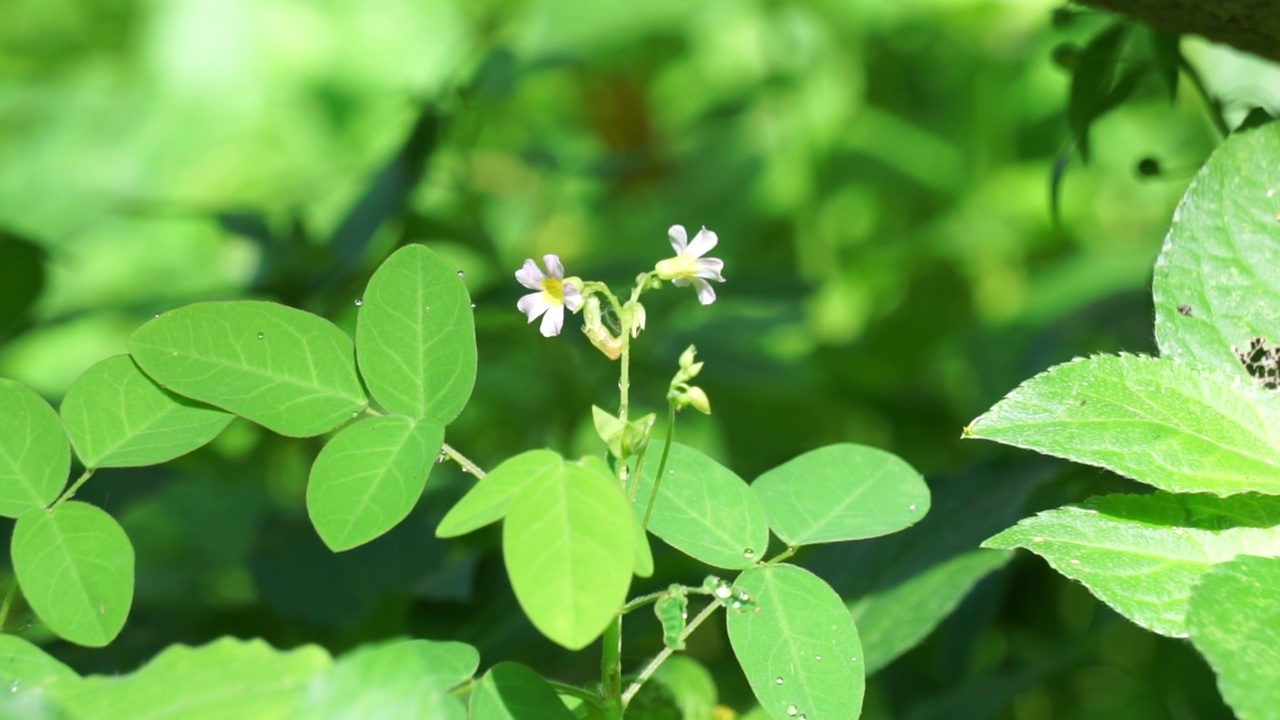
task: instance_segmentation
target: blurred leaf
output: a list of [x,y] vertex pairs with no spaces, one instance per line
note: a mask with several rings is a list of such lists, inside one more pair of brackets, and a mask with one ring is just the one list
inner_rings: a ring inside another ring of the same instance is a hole
[[825,582],[808,571],[787,563],[753,568],[740,574],[733,587],[750,595],[751,603],[744,608],[726,610],[726,625],[735,656],[762,707],[776,720],[790,720],[801,716],[817,718],[857,718],[860,713],[865,685],[863,655],[857,631],[842,600]]
[[39,395],[20,383],[0,377],[0,516],[17,517],[30,510],[44,507],[55,500],[67,481],[70,465],[70,447],[56,413]]
[[1205,495],[1156,493],[1149,495],[1112,495],[1094,498],[1079,506],[1068,506],[1042,512],[989,539],[983,547],[1010,549],[1022,547],[1044,557],[1055,570],[1086,585],[1094,595],[1136,624],[1163,635],[1185,638],[1188,600],[1204,573],[1242,554],[1272,556],[1280,552],[1280,497],[1245,495],[1221,498]]
[[357,323],[356,345],[360,369],[372,396],[388,410],[418,418],[430,416],[448,425],[466,405],[475,383],[477,360],[474,322],[469,295],[455,268],[423,245],[404,246],[385,261],[372,276],[363,296]]
[[1280,408],[1266,392],[1236,379],[1181,361],[1127,355],[1097,356],[1057,366],[1023,383],[984,415],[973,421],[966,434],[1106,468],[1164,490],[1187,492],[1206,491],[1221,495],[1253,491],[1280,493]]
[[899,531],[917,522],[929,512],[929,490],[919,473],[898,456],[872,447],[849,444],[837,444],[813,450],[763,474],[752,483],[751,488],[765,510],[770,529],[790,546],[865,539]]
[[46,277],[45,263],[46,259],[44,250],[39,246],[12,233],[0,229],[0,257],[5,259],[0,265],[0,339],[21,324],[44,289]]
[[[38,687],[61,681],[72,681],[80,678],[76,672],[29,641],[11,634],[0,634],[0,678],[17,682],[23,687]],[[20,691],[22,687],[16,688],[10,688],[15,692]]]
[[113,640],[123,627],[129,613],[134,591],[134,552],[129,540],[116,520],[100,508],[80,502],[65,502],[50,510],[39,508],[23,514],[15,525],[11,548],[13,567],[24,596],[43,623],[64,639],[84,646],[101,647]]
[[1084,47],[1079,54],[1072,80],[1067,111],[1067,119],[1082,158],[1087,163],[1089,158],[1089,127],[1107,109],[1120,56],[1130,28],[1128,22],[1116,22],[1093,37]]
[[623,606],[634,564],[634,535],[625,529],[632,523],[632,510],[616,479],[579,464],[565,462],[560,473],[541,473],[521,490],[510,506],[503,528],[503,555],[517,600],[535,627],[550,639],[571,650],[581,649],[598,637]]
[[88,370],[69,388],[61,406],[62,421],[77,455],[86,467],[135,467],[162,463],[190,452],[210,442],[230,423],[234,416],[211,407],[191,401],[161,389],[137,367],[129,355],[117,355],[100,362]]
[[461,702],[449,691],[470,678],[480,663],[476,649],[463,643],[420,640],[394,640],[361,647],[340,658],[306,685],[302,699],[291,717],[301,720],[336,720],[350,718],[432,718],[466,720],[466,712]]
[[342,551],[363,544],[384,534],[403,520],[419,500],[443,442],[444,426],[431,417],[418,420],[403,416],[386,416],[363,419],[346,427],[328,441],[315,460],[307,485],[306,502],[308,513],[317,532],[331,550]]
[[1221,693],[1241,720],[1260,720],[1273,717],[1280,704],[1280,685],[1276,681],[1276,668],[1280,667],[1280,558],[1242,556],[1209,569],[1193,592],[1188,610],[1187,622],[1192,641],[1216,672]]
[[1155,334],[1162,355],[1204,364],[1223,372],[1251,378],[1238,352],[1256,338],[1263,338],[1269,346],[1280,342],[1280,291],[1273,279],[1274,269],[1280,266],[1280,243],[1276,242],[1280,204],[1280,192],[1274,179],[1280,160],[1280,125],[1272,124],[1232,134],[1208,160],[1183,197],[1155,267],[1153,286],[1156,313]]
[[364,409],[369,404],[356,373],[352,340],[332,323],[310,313],[274,303],[254,301],[200,302],[180,308],[147,322],[129,337],[129,348],[138,365],[162,387],[242,416],[280,434],[295,437],[314,436],[331,430]]
[[1170,102],[1176,101],[1180,70],[1185,61],[1181,53],[1180,46],[1181,36],[1176,34],[1150,28],[1146,28],[1150,39],[1155,72],[1168,93]]
[[54,696],[74,720],[137,720],[141,718],[181,718],[185,720],[220,720],[232,718],[253,718],[257,720],[282,720],[289,717],[307,682],[330,665],[331,659],[323,649],[310,645],[289,651],[278,651],[259,640],[223,638],[199,647],[176,645],[168,647],[140,669],[128,675],[86,677],[83,681],[54,687]]
[[480,720],[566,720],[574,717],[557,695],[554,689],[536,672],[524,665],[513,662],[502,662],[489,669],[476,685],[470,696],[470,717]]
[[[672,443],[664,476],[659,486],[648,530],[671,546],[708,565],[729,569],[743,569],[754,566],[767,550],[769,534],[764,508],[746,483],[734,473],[699,451],[678,443]],[[652,492],[659,463],[651,457],[645,464],[636,496],[635,511],[642,517]]]
[[539,481],[544,476],[555,476],[563,472],[564,460],[551,450],[532,450],[519,454],[504,461],[478,481],[446,515],[436,530],[437,537],[446,538],[465,534],[502,519],[506,514],[513,500],[526,485]]
[[666,687],[675,700],[682,715],[682,720],[717,720],[716,709],[718,698],[718,690],[715,679],[705,666],[686,655],[677,654],[668,658],[653,675],[652,681]]

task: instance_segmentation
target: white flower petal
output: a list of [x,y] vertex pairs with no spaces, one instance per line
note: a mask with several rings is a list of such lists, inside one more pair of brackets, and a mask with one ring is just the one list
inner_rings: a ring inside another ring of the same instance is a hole
[[721,274],[723,267],[723,261],[716,258],[700,258],[695,261],[695,276],[697,277],[715,280],[719,282],[726,282]]
[[547,270],[548,276],[563,280],[564,276],[564,268],[558,256],[553,254],[548,254],[544,256],[544,264]]
[[689,245],[687,252],[696,258],[700,258],[716,246],[718,242],[718,237],[715,232],[707,230],[704,225],[700,230]]
[[542,319],[540,327],[541,334],[546,337],[552,337],[560,334],[564,320],[564,307],[560,305],[550,305]]
[[684,252],[687,246],[687,235],[683,226],[678,225],[674,225],[669,228],[668,233],[669,240],[673,248],[677,254]]
[[690,280],[696,288],[699,302],[703,305],[708,305],[714,302],[716,298],[716,293],[710,284],[705,280],[699,277],[695,277]]
[[539,316],[546,312],[554,306],[547,301],[543,292],[540,291],[522,296],[517,303],[517,308],[526,315],[529,323],[531,323]]
[[532,290],[541,290],[542,286],[541,282],[547,278],[537,266],[534,260],[530,259],[526,259],[521,269],[515,273],[516,279],[525,287]]
[[584,300],[580,290],[576,286],[567,283],[563,285],[563,304],[571,311],[576,313],[583,305]]

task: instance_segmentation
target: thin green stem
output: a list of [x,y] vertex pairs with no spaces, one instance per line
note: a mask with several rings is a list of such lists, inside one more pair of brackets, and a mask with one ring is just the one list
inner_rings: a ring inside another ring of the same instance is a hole
[[798,548],[793,546],[787,548],[772,559],[765,561],[764,565],[770,565],[778,563],[789,558],[797,552]]
[[655,504],[661,482],[663,478],[671,444],[673,439],[673,432],[675,420],[675,403],[669,401],[668,425],[663,449],[653,487],[650,494],[642,522],[642,528],[646,530]]
[[629,600],[622,609],[622,614],[626,614],[634,610],[654,602],[669,592],[668,588]]
[[442,446],[442,452],[456,463],[466,472],[473,474],[479,479],[482,479],[487,475],[479,466],[464,456],[454,448],[445,442]]
[[618,614],[610,623],[603,636],[602,669],[603,709],[606,720],[622,720],[625,703],[622,696],[622,670],[621,666],[622,634],[622,615]]
[[4,598],[3,602],[0,606],[0,631],[2,633],[7,623],[7,618],[15,596],[18,585],[16,575],[12,580]]
[[58,498],[54,502],[50,507],[51,510],[66,501],[74,497],[79,488],[91,477],[95,471],[93,468],[86,468],[80,477]]
[[[658,653],[640,673],[622,695],[622,705],[624,709],[634,697],[641,687],[676,650],[668,646]],[[718,602],[712,601],[688,624],[680,636],[681,641],[686,640],[717,609],[722,605]]]
[[553,680],[545,681],[559,694],[579,698],[589,703],[595,707],[599,707],[600,703],[600,697],[595,693],[586,689]]

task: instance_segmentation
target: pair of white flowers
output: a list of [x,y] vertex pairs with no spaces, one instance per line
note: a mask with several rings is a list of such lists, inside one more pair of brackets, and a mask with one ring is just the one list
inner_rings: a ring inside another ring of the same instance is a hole
[[[520,298],[516,307],[526,315],[530,323],[542,316],[540,331],[543,336],[551,337],[559,334],[563,328],[565,308],[575,313],[583,306],[584,300],[580,280],[576,278],[565,279],[563,266],[557,254],[544,255],[545,274],[532,259],[528,259],[514,277],[526,288],[535,291]],[[677,256],[657,262],[653,273],[662,280],[667,280],[678,286],[695,286],[700,304],[707,305],[715,301],[716,293],[708,281],[724,282],[722,275],[723,263],[720,259],[702,257],[718,243],[717,235],[703,227],[689,243],[684,227],[676,225],[669,228],[668,237]]]

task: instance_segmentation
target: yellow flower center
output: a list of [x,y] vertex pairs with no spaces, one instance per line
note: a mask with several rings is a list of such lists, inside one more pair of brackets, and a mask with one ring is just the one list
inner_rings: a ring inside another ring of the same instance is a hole
[[548,277],[541,281],[544,296],[547,301],[557,305],[564,305],[564,295],[563,282],[556,278],[552,277]]

